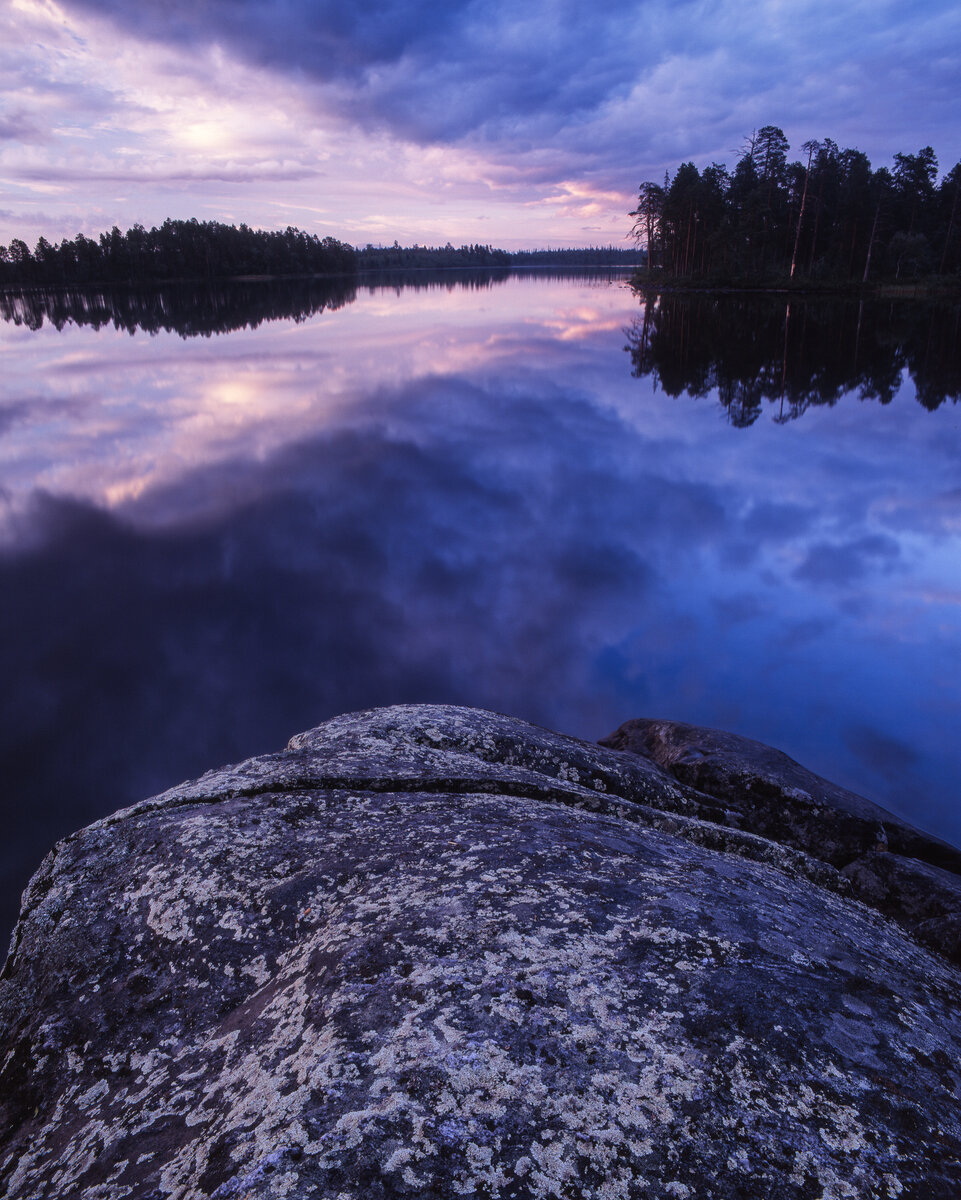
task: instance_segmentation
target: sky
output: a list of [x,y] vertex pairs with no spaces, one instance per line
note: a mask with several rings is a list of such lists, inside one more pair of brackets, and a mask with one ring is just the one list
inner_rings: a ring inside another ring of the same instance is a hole
[[357,244],[480,242],[510,248],[624,243],[639,183],[687,161],[733,163],[750,130],[772,123],[784,129],[798,158],[803,140],[826,137],[866,152],[876,167],[930,143],[947,171],[961,156],[961,4],[946,0],[604,0],[281,0],[0,0],[0,240],[68,237],[192,216],[269,228],[297,227]]

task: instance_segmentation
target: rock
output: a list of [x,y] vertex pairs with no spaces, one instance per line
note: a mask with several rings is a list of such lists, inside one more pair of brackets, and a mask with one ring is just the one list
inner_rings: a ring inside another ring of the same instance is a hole
[[860,857],[843,868],[841,874],[852,883],[855,895],[865,903],[892,917],[911,932],[921,942],[939,951],[956,963],[961,963],[961,878],[924,862],[889,853],[875,853]]
[[[586,744],[494,713],[413,705],[340,717],[293,739],[288,750],[217,771],[88,827],[57,845],[29,885],[0,989],[0,1190],[16,1200],[229,1197],[349,1200],[413,1197],[587,1200],[881,1197],[933,1200],[961,1195],[961,1023],[958,967],[921,943],[925,921],[950,922],[955,875],[920,855],[842,851],[843,836],[882,824],[894,843],[907,829],[881,810],[804,787],[830,833],[819,843],[800,799],[778,841],[770,770],[729,767],[694,787],[645,756]],[[904,891],[912,891],[913,936],[888,917],[905,915]],[[916,897],[931,882],[927,908]]]
[[748,828],[766,838],[796,848],[840,867],[866,851],[880,845],[885,849],[925,861],[957,874],[961,873],[961,850],[914,828],[867,799],[819,777],[776,749],[734,734],[672,721],[641,719],[628,721],[599,744],[646,757],[677,779],[710,796],[718,806],[726,806],[728,821],[740,828]]
[[858,898],[886,914],[924,943],[961,965],[961,851],[915,828],[865,798],[815,775],[780,751],[747,738],[717,730],[664,720],[636,719],[623,724],[599,744],[644,757],[707,796],[707,803],[725,807],[725,820],[736,828],[747,828],[778,845],[795,848],[837,867]]

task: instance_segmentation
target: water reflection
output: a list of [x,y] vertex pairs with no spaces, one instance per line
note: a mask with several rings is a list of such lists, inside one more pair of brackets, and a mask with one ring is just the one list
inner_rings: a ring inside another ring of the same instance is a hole
[[[336,310],[355,301],[359,291],[391,290],[398,295],[404,290],[485,291],[518,275],[516,271],[501,269],[400,270],[371,272],[355,278],[331,279],[317,278],[235,281],[199,285],[187,284],[154,287],[66,288],[29,288],[0,291],[0,320],[35,331],[47,324],[60,331],[68,324],[155,334],[163,330],[187,338],[258,328],[265,321],[292,320],[301,322],[328,310]],[[530,274],[541,281],[581,279],[590,282],[623,280],[624,271],[589,268],[576,271],[538,269]]]
[[754,424],[767,402],[778,423],[797,418],[812,406],[835,404],[846,392],[887,405],[897,393],[905,370],[913,382],[918,403],[930,410],[961,397],[961,305],[941,305],[912,301],[863,301],[677,293],[648,295],[642,314],[633,319],[628,331],[628,346],[636,378],[653,377],[669,395],[705,396],[715,391],[735,427]]
[[351,304],[214,339],[133,338],[109,328],[7,328],[4,352],[10,389],[0,401],[0,452],[6,516],[0,523],[0,755],[8,800],[4,860],[6,907],[53,837],[212,765],[279,746],[291,733],[341,711],[394,702],[427,700],[477,704],[597,738],[631,715],[665,715],[731,729],[781,746],[810,765],[951,838],[961,836],[954,794],[961,757],[954,735],[959,722],[961,442],[954,408],[925,413],[900,379],[886,406],[818,405],[804,421],[734,430],[708,405],[684,405],[632,377],[622,348],[638,299],[608,281],[509,279],[485,289],[359,289]]
[[174,332],[185,338],[256,328],[265,321],[284,319],[302,321],[327,309],[337,309],[355,300],[356,290],[353,280],[318,280],[307,279],[254,283],[232,282],[199,287],[186,284],[152,288],[68,289],[27,289],[0,293],[0,319],[36,332],[46,323],[61,331],[68,323],[100,329],[108,326],[128,332]]

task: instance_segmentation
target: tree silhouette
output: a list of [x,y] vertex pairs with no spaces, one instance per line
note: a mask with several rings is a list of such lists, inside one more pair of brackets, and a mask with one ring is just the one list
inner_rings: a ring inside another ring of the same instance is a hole
[[788,162],[789,143],[779,126],[765,125],[746,138],[733,171],[716,162],[700,173],[693,162],[682,163],[662,187],[648,181],[641,184],[637,208],[631,211],[633,238],[647,250],[648,275],[722,283],[852,282],[916,280],[936,272],[957,280],[961,267],[961,163],[938,182],[938,161],[932,146],[923,147],[917,154],[895,153],[893,171],[883,167],[873,170],[867,156],[855,149],[842,149],[830,138],[804,142],[805,160]]

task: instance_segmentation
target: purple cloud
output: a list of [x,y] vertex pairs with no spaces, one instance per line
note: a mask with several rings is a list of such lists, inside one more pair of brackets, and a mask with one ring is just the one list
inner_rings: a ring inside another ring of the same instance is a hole
[[249,64],[304,78],[320,88],[325,106],[366,126],[421,143],[476,142],[499,154],[523,155],[545,145],[583,166],[642,170],[647,162],[672,162],[679,157],[728,157],[752,126],[779,122],[795,140],[826,135],[858,144],[881,158],[932,140],[953,153],[956,107],[961,89],[961,20],[952,1],[932,0],[908,10],[891,4],[802,2],[789,12],[771,0],[747,7],[732,1],[611,0],[600,10],[568,0],[538,0],[521,8],[498,0],[381,0],[354,7],[326,0],[210,0],[203,5],[177,0],[161,5],[129,5],[125,0],[68,0],[68,7],[107,16],[134,36],[189,47],[215,43]]
[[[372,0],[352,5],[326,0],[184,0],[135,5],[117,0],[63,0],[62,11],[23,6],[0,13],[0,143],[3,165],[0,206],[22,214],[0,228],[0,241],[202,214],[260,224],[310,224],[350,241],[488,241],[511,246],[621,241],[639,181],[659,178],[685,160],[733,162],[746,134],[765,123],[781,125],[798,155],[804,139],[828,136],[866,152],[876,166],[930,143],[948,170],[958,152],[956,111],[961,100],[961,12],[952,0],[928,0],[909,9],[888,2],[799,0],[787,11],[780,0],[611,0],[600,8],[571,0],[447,0]],[[61,210],[52,228],[36,215],[40,201]]]

